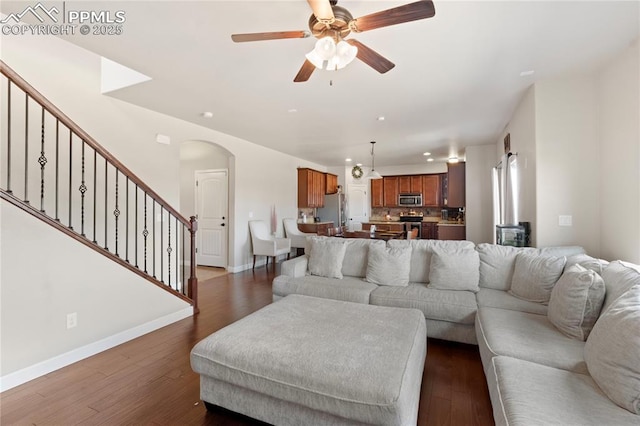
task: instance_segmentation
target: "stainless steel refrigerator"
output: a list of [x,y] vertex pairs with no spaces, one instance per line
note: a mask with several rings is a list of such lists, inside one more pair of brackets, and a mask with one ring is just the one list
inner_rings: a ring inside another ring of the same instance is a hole
[[494,243],[503,245],[522,246],[526,244],[525,226],[519,220],[519,195],[520,183],[518,169],[518,165],[517,154],[508,153],[504,155],[501,161],[493,170],[492,176],[493,186],[494,224],[495,232],[494,239]]
[[318,208],[316,212],[317,217],[319,217],[322,222],[331,221],[334,223],[334,227],[346,226],[347,216],[347,208],[346,195],[340,191],[336,194],[325,195],[324,204],[324,208]]

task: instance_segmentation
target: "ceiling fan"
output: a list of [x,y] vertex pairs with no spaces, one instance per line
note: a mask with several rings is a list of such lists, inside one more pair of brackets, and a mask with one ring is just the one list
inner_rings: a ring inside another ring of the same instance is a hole
[[347,64],[356,57],[380,73],[385,73],[395,66],[392,62],[365,45],[355,39],[344,40],[351,32],[361,32],[412,21],[433,17],[435,13],[433,2],[429,0],[418,1],[354,19],[348,10],[337,5],[337,0],[307,0],[313,12],[309,19],[308,26],[310,31],[289,31],[235,34],[231,35],[233,42],[244,42],[296,38],[306,38],[312,35],[318,39],[315,50],[306,55],[307,58],[296,76],[293,82],[303,82],[308,80],[316,67],[327,69],[339,69]]

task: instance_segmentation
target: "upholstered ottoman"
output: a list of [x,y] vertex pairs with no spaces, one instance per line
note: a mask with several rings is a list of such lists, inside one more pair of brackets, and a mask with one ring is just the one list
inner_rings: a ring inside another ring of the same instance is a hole
[[200,395],[203,401],[276,425],[416,425],[420,391],[426,353],[426,328],[424,316],[419,310],[376,306],[296,295],[290,295],[220,330],[198,343],[191,352],[191,364],[194,371],[200,374]]

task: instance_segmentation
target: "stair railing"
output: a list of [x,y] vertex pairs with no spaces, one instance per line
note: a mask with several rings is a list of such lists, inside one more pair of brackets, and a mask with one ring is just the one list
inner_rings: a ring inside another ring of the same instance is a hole
[[0,60],[0,125],[1,153],[0,192],[1,198],[13,204],[193,305],[194,313],[198,313],[195,239],[197,224],[195,217],[185,218],[81,128],[22,78],[4,62]]

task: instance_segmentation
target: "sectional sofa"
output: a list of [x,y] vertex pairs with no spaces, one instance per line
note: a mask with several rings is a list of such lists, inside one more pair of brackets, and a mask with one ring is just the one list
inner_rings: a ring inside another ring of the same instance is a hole
[[273,300],[296,294],[384,306],[418,308],[425,316],[429,337],[478,345],[490,393],[496,425],[558,424],[567,425],[640,425],[640,267],[619,261],[609,263],[586,255],[581,247],[518,248],[459,241],[415,240],[393,240],[387,241],[325,237],[309,237],[305,255],[282,263],[281,274],[273,280]]

